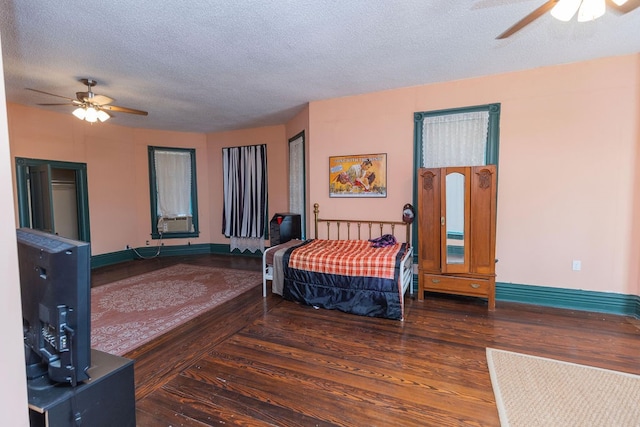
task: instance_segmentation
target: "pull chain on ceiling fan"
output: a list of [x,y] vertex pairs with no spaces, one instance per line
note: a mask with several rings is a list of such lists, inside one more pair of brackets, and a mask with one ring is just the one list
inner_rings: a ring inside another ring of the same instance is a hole
[[497,39],[503,39],[508,37],[531,23],[549,11],[554,18],[565,22],[570,21],[577,12],[579,22],[591,21],[600,17],[605,13],[607,3],[615,10],[623,14],[631,11],[640,5],[640,0],[549,0],[533,11],[497,37]]

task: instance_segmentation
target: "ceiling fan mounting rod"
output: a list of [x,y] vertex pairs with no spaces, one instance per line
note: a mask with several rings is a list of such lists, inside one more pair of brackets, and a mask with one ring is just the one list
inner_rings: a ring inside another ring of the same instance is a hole
[[90,89],[87,90],[90,92],[91,92],[91,87],[95,86],[97,83],[97,81],[89,78],[83,78],[79,80]]

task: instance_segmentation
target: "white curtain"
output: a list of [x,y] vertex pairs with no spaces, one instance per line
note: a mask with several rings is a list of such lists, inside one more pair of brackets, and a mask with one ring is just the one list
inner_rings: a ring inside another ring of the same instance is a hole
[[486,157],[486,146],[488,133],[489,119],[489,111],[458,113],[424,117],[423,123],[423,167],[470,166],[484,165]]
[[230,238],[230,249],[247,250],[254,252],[258,250],[264,251],[264,232],[266,224],[267,190],[266,155],[266,145],[257,145],[240,147],[223,148],[223,189],[224,193],[222,234]]
[[305,230],[305,217],[304,194],[305,190],[304,161],[304,138],[301,134],[299,137],[289,142],[289,212],[294,213],[301,214],[302,222],[302,230]]
[[166,217],[170,218],[182,216],[192,216],[191,205],[191,156],[190,152],[166,150],[168,151],[154,150],[154,156],[156,177],[157,197],[157,213],[159,217]]

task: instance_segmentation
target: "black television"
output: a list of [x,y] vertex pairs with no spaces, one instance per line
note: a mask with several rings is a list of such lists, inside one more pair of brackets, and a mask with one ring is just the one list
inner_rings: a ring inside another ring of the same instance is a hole
[[51,383],[67,383],[73,386],[89,378],[88,371],[91,363],[90,316],[90,243],[70,239],[37,230],[21,227],[17,232],[17,239],[23,323],[26,368],[29,381],[47,375]]

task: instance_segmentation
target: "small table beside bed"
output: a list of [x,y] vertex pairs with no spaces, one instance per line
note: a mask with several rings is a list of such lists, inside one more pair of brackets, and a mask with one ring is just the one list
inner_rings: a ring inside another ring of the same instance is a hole
[[[408,288],[412,294],[413,260],[410,242],[410,223],[398,221],[339,220],[319,218],[319,207],[317,202],[314,206],[314,240],[292,240],[266,249],[263,255],[263,296],[267,297],[267,281],[272,281],[272,292],[286,299],[317,308],[334,309],[358,315],[404,320],[404,296]],[[394,234],[397,228],[405,227],[405,243],[398,243]],[[319,239],[318,223],[326,223],[326,238]]]

